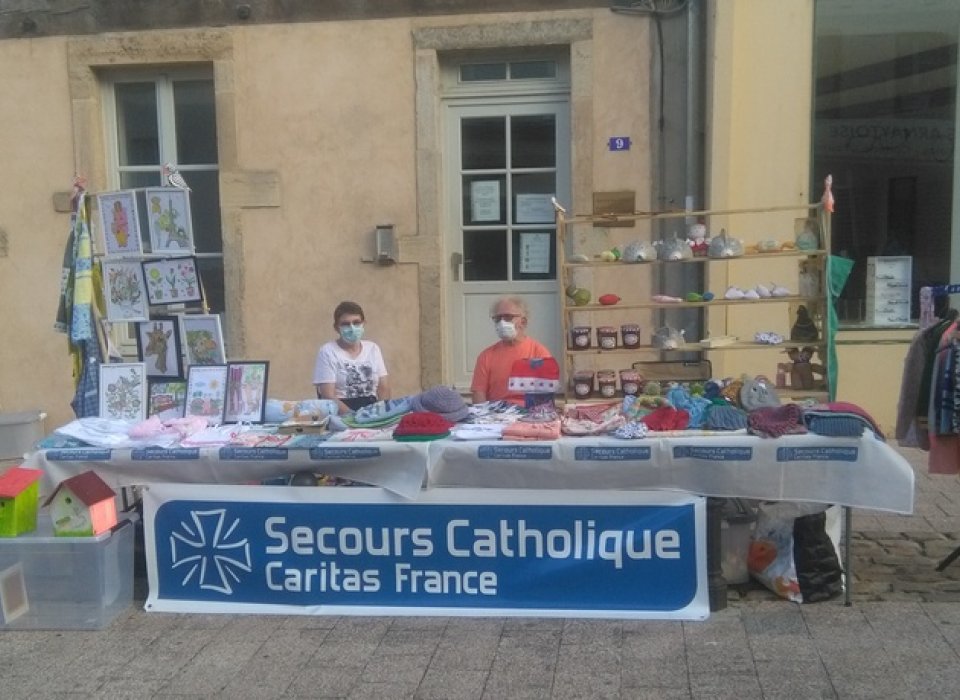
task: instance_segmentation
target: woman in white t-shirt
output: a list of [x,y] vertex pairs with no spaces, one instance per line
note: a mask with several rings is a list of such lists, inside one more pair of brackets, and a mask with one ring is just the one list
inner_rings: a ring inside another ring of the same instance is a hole
[[373,341],[362,341],[365,317],[360,305],[350,301],[343,301],[334,310],[334,327],[340,336],[337,340],[328,342],[320,347],[315,361],[314,382],[319,398],[338,400],[341,413],[351,412],[377,401],[391,398],[386,367],[379,347]]

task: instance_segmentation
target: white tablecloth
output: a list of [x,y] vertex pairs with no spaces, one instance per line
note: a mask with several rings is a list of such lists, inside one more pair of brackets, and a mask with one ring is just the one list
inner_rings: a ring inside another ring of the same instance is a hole
[[868,433],[859,438],[829,438],[810,434],[767,439],[747,435],[670,437],[623,440],[612,438],[566,438],[553,442],[460,442],[448,439],[427,443],[374,442],[360,443],[329,443],[307,450],[276,448],[192,448],[139,450],[84,448],[41,450],[30,455],[25,465],[45,470],[49,486],[88,469],[96,470],[113,488],[154,483],[242,484],[308,469],[382,487],[407,498],[415,498],[421,488],[452,487],[621,490],[668,489],[712,496],[833,503],[860,508],[905,513],[913,511],[914,473],[909,463],[893,448]]

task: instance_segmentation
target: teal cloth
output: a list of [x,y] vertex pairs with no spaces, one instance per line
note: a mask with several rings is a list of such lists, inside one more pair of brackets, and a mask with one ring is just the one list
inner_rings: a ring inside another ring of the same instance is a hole
[[838,323],[836,308],[836,303],[846,283],[853,268],[854,260],[828,254],[826,265],[826,271],[828,294],[826,325],[827,347],[827,369],[829,401],[835,401],[838,379],[838,364],[835,339]]

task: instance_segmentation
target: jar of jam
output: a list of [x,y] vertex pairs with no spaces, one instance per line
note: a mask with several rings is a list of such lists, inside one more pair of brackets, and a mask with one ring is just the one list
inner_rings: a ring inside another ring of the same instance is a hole
[[599,393],[602,398],[612,398],[616,396],[616,372],[612,370],[602,370],[597,372],[597,378]]
[[585,370],[574,372],[573,379],[573,389],[574,395],[578,398],[586,398],[590,397],[593,391],[594,383],[594,372]]
[[621,326],[621,337],[623,348],[637,348],[640,344],[640,326],[636,324],[625,324]]
[[576,326],[571,329],[571,349],[577,350],[590,348],[591,344],[591,327],[587,326]]
[[636,395],[640,392],[641,378],[640,373],[632,369],[620,370],[620,381],[622,390],[624,395]]
[[617,331],[615,327],[609,326],[602,326],[597,328],[597,343],[600,348],[606,350],[612,350],[617,348]]

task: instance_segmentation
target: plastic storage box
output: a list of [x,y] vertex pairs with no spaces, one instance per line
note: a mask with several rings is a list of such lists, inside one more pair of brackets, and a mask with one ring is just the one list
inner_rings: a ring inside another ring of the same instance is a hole
[[129,519],[121,520],[114,529],[93,537],[54,537],[48,513],[41,513],[36,533],[0,540],[0,630],[39,629],[100,629],[107,626],[133,602],[133,567],[134,523]]
[[35,444],[45,436],[44,427],[45,413],[40,411],[31,411],[18,413],[0,413],[0,460],[19,460],[28,452],[32,450]]

